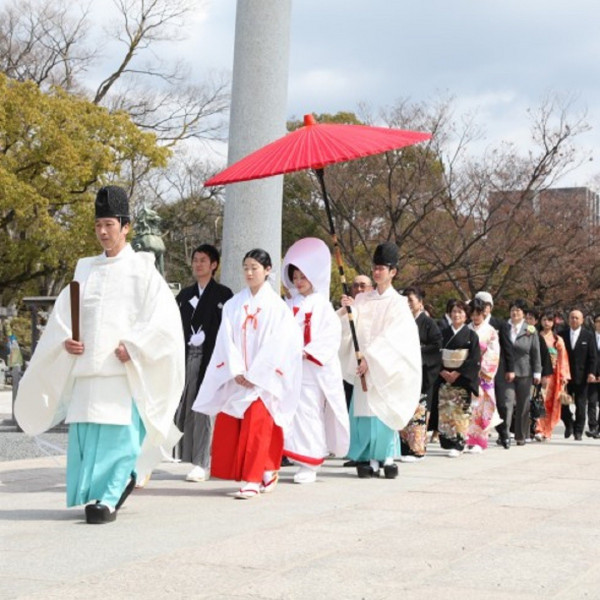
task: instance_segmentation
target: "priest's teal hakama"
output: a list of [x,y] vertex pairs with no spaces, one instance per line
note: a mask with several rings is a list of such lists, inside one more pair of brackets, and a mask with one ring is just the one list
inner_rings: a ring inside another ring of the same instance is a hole
[[108,506],[116,507],[132,475],[137,478],[136,464],[145,434],[145,428],[135,404],[131,402],[132,416],[130,425],[102,425],[95,423],[72,423],[69,427],[68,437],[66,486],[68,507],[85,504],[96,500]]
[[382,421],[376,417],[355,416],[353,399],[350,405],[350,427],[352,432],[348,457],[356,462],[368,462],[372,459],[384,463],[387,457],[398,457],[401,452],[398,431],[389,427]]

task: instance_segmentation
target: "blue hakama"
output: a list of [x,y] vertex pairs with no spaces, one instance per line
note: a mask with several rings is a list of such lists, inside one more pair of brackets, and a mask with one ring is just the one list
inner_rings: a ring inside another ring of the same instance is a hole
[[76,422],[69,425],[67,457],[67,506],[74,506],[96,501],[111,507],[115,507],[131,477],[135,472],[135,467],[146,431],[134,402],[132,402],[132,416],[130,425],[118,425]]
[[357,462],[367,462],[371,460],[377,460],[383,463],[385,459],[400,456],[400,445],[398,432],[390,428],[376,417],[354,417],[354,401],[352,399],[349,412],[350,426],[350,446],[347,457]]

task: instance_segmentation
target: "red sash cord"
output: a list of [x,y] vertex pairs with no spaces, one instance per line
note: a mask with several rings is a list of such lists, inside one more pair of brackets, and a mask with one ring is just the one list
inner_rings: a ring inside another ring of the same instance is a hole
[[305,313],[304,328],[304,346],[308,345],[311,341],[311,321],[312,313]]
[[247,334],[246,334],[248,323],[256,330],[258,325],[258,321],[257,316],[261,310],[260,306],[254,314],[248,314],[248,305],[244,305],[244,309],[246,316],[244,322],[242,326],[243,336],[243,354],[245,369],[248,370],[247,357],[247,351],[246,347],[247,343]]

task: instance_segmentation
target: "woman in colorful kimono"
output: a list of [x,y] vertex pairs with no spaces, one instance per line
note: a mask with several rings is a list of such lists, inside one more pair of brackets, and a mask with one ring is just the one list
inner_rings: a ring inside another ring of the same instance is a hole
[[442,366],[437,390],[439,417],[439,435],[441,447],[448,450],[448,456],[452,458],[458,457],[464,451],[470,419],[472,396],[477,396],[479,392],[480,351],[478,335],[466,325],[470,310],[469,306],[463,301],[457,301],[451,311],[451,325],[443,331]]
[[349,443],[349,420],[338,353],[341,339],[341,323],[329,300],[331,269],[331,256],[328,247],[322,240],[315,238],[304,238],[292,244],[283,260],[282,279],[285,286],[290,292],[290,298],[286,301],[292,310],[304,339],[302,384],[298,408],[290,425],[284,431],[284,454],[298,464],[299,468],[294,477],[294,482],[301,484],[314,482],[319,468],[329,453],[342,457],[347,454]]
[[479,453],[488,448],[488,432],[494,425],[493,421],[496,410],[496,405],[494,385],[494,378],[498,368],[500,356],[500,345],[498,333],[485,319],[485,306],[482,300],[476,298],[470,302],[471,314],[471,321],[468,327],[477,333],[481,355],[481,363],[479,375],[479,391],[478,396],[473,398],[471,405],[471,417],[467,437],[467,452],[474,453]]
[[192,410],[211,415],[217,414],[213,436],[211,476],[243,482],[235,496],[239,499],[247,499],[272,491],[277,483],[283,448],[283,428],[290,423],[298,404],[302,367],[302,341],[299,329],[289,309],[267,281],[272,265],[269,254],[260,248],[247,253],[243,261],[244,274],[248,286],[224,304],[222,321],[212,356]]
[[546,344],[553,367],[553,374],[548,377],[545,392],[545,415],[537,420],[535,440],[540,441],[550,440],[554,428],[561,419],[561,404],[559,398],[561,392],[571,378],[568,356],[563,338],[554,332],[554,314],[546,313],[541,316],[541,334]]

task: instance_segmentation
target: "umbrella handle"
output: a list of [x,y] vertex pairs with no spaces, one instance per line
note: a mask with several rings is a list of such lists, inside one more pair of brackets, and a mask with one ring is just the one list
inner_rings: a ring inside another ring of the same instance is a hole
[[[346,308],[354,349],[357,362],[357,365],[360,365],[362,360],[362,354],[360,351],[358,343],[353,315],[350,304]],[[363,392],[368,392],[365,375],[360,375],[361,385]]]
[[80,341],[80,287],[78,281],[72,281],[69,286],[70,290],[71,321],[72,327],[72,339],[75,341]]
[[[334,254],[344,293],[347,297],[351,294],[345,277],[343,261],[336,233],[328,195],[325,184],[323,168],[317,168],[314,171],[320,185],[324,202],[334,249]],[[357,364],[360,365],[362,359],[362,355],[360,351],[353,318],[351,308],[352,307],[346,306],[347,312]],[[365,376],[361,374],[361,387],[364,392],[368,392]]]

